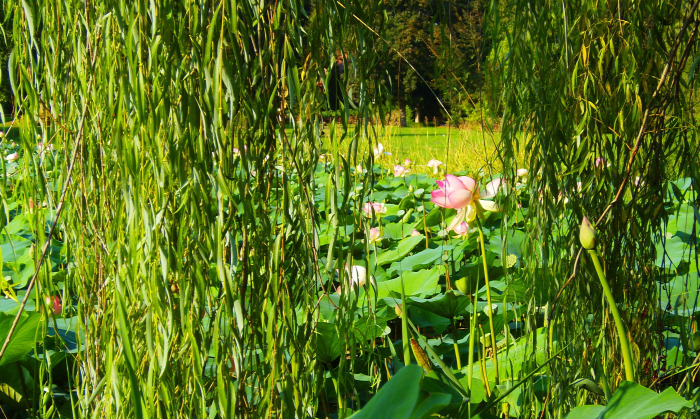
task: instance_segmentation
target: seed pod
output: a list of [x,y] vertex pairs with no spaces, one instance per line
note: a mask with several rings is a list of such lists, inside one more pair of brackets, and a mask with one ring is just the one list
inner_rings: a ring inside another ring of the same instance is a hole
[[411,338],[411,347],[415,358],[419,366],[420,366],[427,372],[432,371],[432,365],[427,354],[415,339]]

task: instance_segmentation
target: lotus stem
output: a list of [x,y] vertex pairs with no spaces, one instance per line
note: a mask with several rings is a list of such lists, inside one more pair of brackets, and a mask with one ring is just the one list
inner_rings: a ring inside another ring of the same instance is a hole
[[601,265],[597,250],[595,248],[587,250],[591,257],[602,286],[604,294],[606,298],[615,323],[618,334],[621,349],[622,353],[625,372],[625,379],[631,382],[635,382],[632,359],[626,332],[624,325],[621,318],[614,298]]
[[[476,298],[476,292],[475,296],[472,302],[473,308],[473,312],[470,319],[470,334],[469,338],[468,373],[468,387],[471,392],[472,385],[473,369],[474,361],[475,338],[476,322],[477,311]],[[477,284],[477,291],[478,289],[478,282]]]
[[456,324],[453,317],[451,320],[453,328],[453,344],[458,368],[461,372],[462,367],[461,363],[461,359],[458,344],[458,333],[456,325]]
[[409,339],[408,318],[408,307],[406,303],[405,292],[404,290],[403,279],[401,279],[401,308],[402,334],[403,358],[404,366],[410,365],[411,359],[411,348]]
[[[487,313],[491,335],[490,337],[494,356],[493,358],[495,370],[495,381],[498,386],[499,382],[499,376],[496,341],[496,334],[494,328],[492,304],[489,280],[488,271],[488,265],[486,255],[484,236],[482,230],[482,225],[477,216],[477,221],[479,236],[479,241],[481,248],[484,270],[484,275],[486,288],[487,302],[488,306]],[[475,303],[476,305],[476,298]]]

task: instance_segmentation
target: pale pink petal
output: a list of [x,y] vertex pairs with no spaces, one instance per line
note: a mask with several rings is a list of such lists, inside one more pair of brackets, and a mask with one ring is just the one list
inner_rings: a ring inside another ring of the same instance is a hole
[[451,206],[449,207],[458,209],[463,208],[467,206],[471,203],[473,196],[471,192],[467,190],[458,190],[448,194],[448,198]]
[[459,179],[466,189],[473,193],[474,193],[476,186],[476,180],[470,177],[466,176],[461,176],[457,179]]
[[447,232],[453,230],[460,224],[464,221],[466,213],[466,208],[462,208],[457,211],[457,213],[450,224],[447,228]]
[[465,190],[466,188],[460,179],[454,175],[448,174],[446,178],[444,183],[446,191],[448,195],[457,190]]
[[371,204],[374,209],[375,213],[379,214],[383,214],[386,213],[387,210],[384,204],[383,203],[379,203],[375,202]]
[[459,235],[460,235],[464,234],[468,232],[469,227],[467,223],[463,221],[463,222],[458,225],[454,228],[454,232]]
[[484,194],[479,197],[482,199],[487,199],[496,196],[500,188],[504,182],[501,178],[496,178],[491,181],[486,185]]
[[370,229],[370,235],[369,233],[370,238],[370,242],[374,242],[378,240],[380,237],[380,232],[378,228],[375,227]]
[[444,208],[448,208],[449,203],[448,202],[447,198],[443,189],[441,189],[437,190],[431,191],[431,195],[432,197],[431,202],[432,202],[437,205]]

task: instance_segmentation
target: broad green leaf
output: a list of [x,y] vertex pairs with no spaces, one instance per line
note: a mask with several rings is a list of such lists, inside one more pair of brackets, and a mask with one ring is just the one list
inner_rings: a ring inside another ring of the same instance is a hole
[[[662,310],[668,310],[672,313],[677,313],[683,316],[691,316],[697,309],[692,302],[700,287],[700,275],[696,272],[685,275],[681,275],[674,277],[669,281],[665,283],[658,283],[659,301],[659,308]],[[690,302],[677,306],[677,302],[683,301],[683,297]]]
[[420,385],[423,375],[423,369],[413,363],[404,367],[385,384],[369,401],[362,409],[351,417],[354,419],[361,419],[366,418],[370,419],[384,417],[389,413],[393,419],[412,418],[419,400],[420,392]]
[[429,418],[434,413],[441,412],[443,408],[449,404],[451,399],[450,395],[442,393],[430,393],[428,397],[419,402],[410,418],[413,419]]
[[389,267],[388,271],[414,271],[427,268],[434,264],[442,255],[445,249],[439,248],[434,248],[432,249],[426,249],[395,262]]
[[0,377],[2,377],[0,385],[0,401],[5,404],[8,404],[11,408],[19,410],[24,406],[26,407],[27,399],[32,395],[24,392],[31,392],[31,390],[36,383],[32,375],[25,366],[20,364],[0,366]]
[[[547,335],[545,328],[538,328],[534,342],[532,336],[525,336],[517,339],[515,343],[507,348],[499,348],[498,355],[499,374],[501,379],[517,379],[521,370],[525,375],[531,371],[522,368],[532,367],[546,362],[548,358],[545,352]],[[486,374],[490,382],[495,379],[493,361],[490,359],[485,362]],[[481,366],[477,362],[474,367],[474,376],[481,377]],[[494,321],[500,317],[498,313]],[[463,367],[465,372],[467,367]]]
[[386,250],[379,254],[376,259],[376,265],[380,266],[389,263],[396,261],[402,258],[412,251],[414,247],[424,240],[424,236],[409,236],[399,242],[396,246]]
[[679,263],[689,258],[690,246],[679,236],[675,235],[668,238],[663,242],[660,241],[656,243],[656,258],[655,263],[657,267],[672,268],[679,265]]
[[449,319],[465,313],[466,308],[471,304],[469,297],[456,291],[451,290],[430,299],[426,299],[411,297],[409,301],[411,306],[417,306],[433,313]]
[[443,219],[444,214],[440,207],[435,206],[431,211],[427,213],[423,216],[418,218],[418,220],[414,223],[413,227],[421,231],[425,228],[433,227],[439,224]]
[[668,388],[661,393],[657,393],[647,388],[633,382],[623,381],[615,392],[606,406],[581,406],[574,409],[564,418],[569,419],[602,419],[606,418],[617,419],[652,419],[664,413],[670,412],[677,413],[683,409],[692,407],[693,403],[678,395],[673,388]]
[[413,228],[412,224],[400,223],[392,223],[384,225],[383,229],[383,233],[385,238],[394,239],[398,240],[411,235]]
[[[0,365],[8,364],[19,360],[33,349],[35,341],[37,329],[41,318],[40,314],[36,312],[26,312],[22,314],[5,353],[0,361]],[[13,323],[15,316],[4,313],[0,313],[0,345],[4,344]]]
[[20,259],[27,254],[27,250],[31,247],[32,243],[31,241],[21,236],[13,235],[8,236],[4,235],[3,237],[7,240],[4,244],[0,245],[0,251],[3,256],[3,260],[4,264],[17,262]]
[[341,355],[340,341],[336,328],[336,324],[324,322],[319,322],[316,326],[316,355],[321,362],[329,363],[333,361]]
[[378,298],[390,297],[394,292],[396,296],[401,294],[401,281],[403,280],[404,291],[407,297],[412,296],[421,296],[432,295],[440,291],[438,284],[439,277],[444,273],[444,267],[441,265],[430,269],[413,272],[403,272],[400,277],[392,280],[380,282],[377,283],[377,294]]

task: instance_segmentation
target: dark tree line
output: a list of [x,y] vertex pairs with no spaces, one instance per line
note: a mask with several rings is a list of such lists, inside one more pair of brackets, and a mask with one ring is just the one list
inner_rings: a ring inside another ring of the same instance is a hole
[[[387,2],[384,16],[376,30],[387,42],[376,39],[377,44],[384,43],[385,59],[376,64],[377,79],[382,80],[391,108],[400,110],[400,124],[405,127],[408,114],[417,122],[445,120],[447,111],[458,120],[471,114],[476,104],[474,94],[481,86],[482,65],[491,48],[483,35],[482,24],[486,5],[484,0],[395,0]],[[0,33],[0,54],[2,78],[0,82],[0,101],[6,114],[10,113],[14,104],[8,71],[8,61],[12,46],[12,21],[1,15],[0,20],[5,33]],[[339,91],[343,84],[352,104],[354,80],[350,71],[329,77],[330,87],[324,92],[329,95],[328,110],[337,110],[343,99]],[[306,13],[303,22],[309,24],[308,16],[314,16],[314,3],[310,1],[306,3]],[[344,53],[339,50],[328,52],[336,55]]]
[[12,24],[11,15],[8,19],[4,11],[5,10],[0,10],[0,24],[3,28],[0,32],[0,102],[3,112],[8,113],[12,112],[13,102],[13,97],[9,78],[8,67],[8,62],[13,45],[12,40]]
[[460,0],[448,1],[426,0],[395,0],[387,6],[385,35],[389,46],[383,68],[387,72],[392,101],[401,113],[401,125],[405,127],[407,112],[417,121],[446,118],[445,109],[457,119],[468,116],[475,106],[473,93],[480,88],[482,64],[490,50],[490,44],[484,41],[482,25],[486,5],[483,0]]

